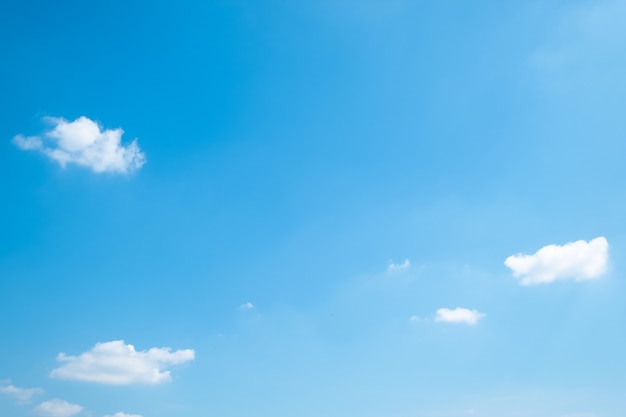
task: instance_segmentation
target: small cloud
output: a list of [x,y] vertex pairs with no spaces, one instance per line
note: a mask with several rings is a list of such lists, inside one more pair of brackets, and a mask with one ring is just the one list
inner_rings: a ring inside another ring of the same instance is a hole
[[243,304],[238,307],[242,310],[250,310],[255,308],[255,307],[251,302],[247,302]]
[[30,403],[33,396],[44,393],[43,389],[35,388],[29,389],[16,387],[8,383],[8,385],[0,386],[0,393],[12,396],[16,399],[19,404],[25,404]]
[[408,258],[402,263],[396,263],[390,262],[390,263],[387,269],[387,272],[392,273],[400,272],[408,270],[411,266],[410,260]]
[[22,135],[16,135],[13,139],[13,143],[22,150],[37,150],[42,148],[43,144],[42,140],[38,137],[26,137]]
[[61,352],[56,359],[64,365],[54,370],[50,373],[50,377],[66,380],[76,380],[115,385],[144,384],[157,384],[171,381],[171,376],[168,367],[185,363],[195,359],[195,351],[190,349],[173,351],[169,348],[152,348],[146,351],[136,351],[133,345],[127,344],[120,340],[103,343],[97,343],[94,348],[78,356],[69,356]]
[[414,316],[411,316],[409,320],[412,322],[417,322],[421,320],[422,319],[418,316],[416,315],[412,315]]
[[112,415],[107,415],[103,417],[143,417],[143,416],[135,414],[129,414],[122,412],[118,412]]
[[38,415],[44,417],[70,417],[79,413],[83,411],[83,407],[79,405],[69,403],[65,401],[58,399],[54,399],[49,401],[43,402],[33,409],[33,412]]
[[457,308],[453,310],[446,308],[441,308],[436,311],[435,321],[453,323],[462,323],[470,325],[475,325],[480,320],[486,316],[486,315],[477,311],[464,308]]
[[605,237],[598,237],[588,242],[581,240],[563,245],[547,245],[540,249],[534,255],[519,254],[508,257],[505,261],[505,265],[512,270],[515,277],[519,278],[522,285],[549,283],[559,280],[570,279],[577,281],[594,279],[600,277],[606,270],[608,259],[608,243]]
[[123,129],[105,129],[98,123],[86,117],[82,116],[71,122],[61,118],[48,117],[44,119],[51,127],[40,136],[34,136],[26,137],[22,135],[18,135],[13,138],[13,143],[19,148],[26,151],[37,151],[56,161],[64,168],[69,163],[87,167],[97,173],[109,172],[114,173],[128,173],[140,168],[145,164],[146,160],[145,154],[140,150],[136,139],[127,145],[121,143]]

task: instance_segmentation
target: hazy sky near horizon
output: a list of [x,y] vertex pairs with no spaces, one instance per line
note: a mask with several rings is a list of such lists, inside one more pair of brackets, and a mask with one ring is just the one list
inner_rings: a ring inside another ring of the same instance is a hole
[[0,311],[0,415],[14,417],[464,417],[622,417],[626,406],[626,263],[625,189],[626,121],[626,0],[433,1],[429,0],[271,0],[51,2],[3,0],[0,7]]

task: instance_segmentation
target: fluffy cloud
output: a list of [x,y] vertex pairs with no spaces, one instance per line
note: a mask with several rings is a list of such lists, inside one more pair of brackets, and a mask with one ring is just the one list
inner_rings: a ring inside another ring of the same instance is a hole
[[464,308],[457,308],[453,310],[446,308],[441,308],[436,311],[436,315],[435,320],[441,322],[458,323],[462,323],[471,325],[475,325],[481,319],[486,315],[477,311]]
[[387,271],[391,273],[405,271],[409,269],[411,265],[410,260],[408,259],[404,259],[406,260],[402,263],[390,263],[387,269]]
[[243,304],[238,307],[242,310],[250,310],[255,308],[255,307],[251,302],[247,302]]
[[141,415],[133,414],[127,414],[123,412],[118,412],[112,415],[107,415],[103,417],[142,417]]
[[116,385],[141,384],[157,384],[171,381],[171,375],[167,368],[171,366],[185,363],[194,360],[195,356],[194,349],[180,350],[172,352],[170,348],[152,348],[146,351],[136,351],[133,345],[127,344],[121,340],[95,344],[94,348],[78,356],[69,356],[61,352],[56,360],[64,364],[50,373],[51,377],[67,380],[77,380]]
[[87,167],[98,173],[108,172],[119,173],[127,173],[140,168],[146,161],[146,157],[139,147],[136,140],[125,146],[120,142],[123,134],[123,129],[104,129],[96,122],[84,116],[70,122],[62,118],[45,118],[51,127],[41,136],[26,137],[22,135],[18,135],[13,138],[13,143],[22,150],[37,151],[56,161],[63,167],[72,163]]
[[508,257],[505,261],[505,265],[512,270],[515,277],[519,278],[522,285],[528,285],[546,283],[564,279],[572,279],[578,281],[594,279],[602,275],[606,270],[608,259],[608,241],[603,237],[599,237],[588,242],[581,240],[563,245],[549,245],[545,246],[532,255],[519,254]]
[[38,388],[30,389],[16,387],[10,384],[4,386],[0,386],[0,393],[10,395],[16,398],[17,402],[21,404],[25,404],[30,402],[33,396],[39,394],[43,393],[43,390]]
[[83,411],[83,407],[79,405],[69,403],[65,401],[58,399],[54,399],[49,401],[43,402],[33,409],[33,412],[38,415],[44,417],[70,417],[79,413]]

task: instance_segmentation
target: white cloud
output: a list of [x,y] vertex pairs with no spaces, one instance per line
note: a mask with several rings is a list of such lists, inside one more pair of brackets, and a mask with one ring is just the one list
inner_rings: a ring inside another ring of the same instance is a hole
[[250,310],[255,308],[255,307],[251,302],[247,302],[243,304],[238,307],[243,310]]
[[411,316],[409,320],[414,322],[419,321],[421,320],[419,316],[415,315]]
[[107,415],[103,417],[142,417],[141,415],[133,414],[129,414],[122,412],[118,412],[112,415]]
[[37,151],[56,161],[63,167],[72,163],[87,167],[98,173],[108,172],[119,173],[127,173],[140,168],[146,161],[146,157],[139,147],[136,139],[127,145],[122,145],[121,140],[123,133],[123,129],[104,129],[96,122],[84,116],[70,122],[62,118],[44,118],[52,126],[41,136],[26,137],[22,135],[18,135],[13,138],[13,143],[22,150]]
[[435,320],[440,322],[457,323],[462,323],[471,325],[475,325],[480,320],[486,316],[485,314],[481,313],[476,310],[472,310],[464,308],[457,308],[453,310],[446,308],[441,308],[436,311],[436,315]]
[[547,245],[540,249],[534,255],[519,254],[508,257],[505,261],[505,265],[512,270],[515,277],[519,278],[522,285],[549,283],[557,280],[570,279],[578,281],[593,279],[600,277],[606,270],[608,259],[608,241],[603,237],[598,237],[588,242],[581,240],[563,245]]
[[58,399],[54,399],[49,401],[43,402],[33,409],[33,412],[38,415],[44,417],[69,417],[77,414],[83,411],[83,407],[79,405],[69,403],[65,401]]
[[402,263],[395,263],[391,262],[386,270],[391,273],[405,271],[409,269],[411,265],[410,260],[408,259],[404,259],[406,260]]
[[10,395],[16,398],[17,402],[21,404],[25,404],[30,402],[33,396],[45,392],[41,389],[37,388],[29,389],[16,387],[10,384],[4,386],[0,386],[0,393]]
[[67,380],[77,380],[116,385],[141,384],[157,384],[171,381],[171,375],[167,368],[171,366],[185,363],[195,359],[195,351],[190,349],[173,351],[169,348],[152,348],[146,351],[136,351],[133,345],[127,344],[120,340],[103,343],[97,343],[94,348],[78,356],[69,356],[61,352],[56,360],[64,364],[50,373],[51,377]]

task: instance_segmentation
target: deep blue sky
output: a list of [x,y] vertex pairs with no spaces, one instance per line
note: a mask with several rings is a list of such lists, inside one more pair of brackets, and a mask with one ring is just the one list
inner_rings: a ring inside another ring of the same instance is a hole
[[[121,411],[146,417],[322,417],[517,417],[620,417],[625,409],[626,288],[622,258],[626,253],[625,142],[626,0],[573,1],[287,0],[51,2],[4,0],[0,4],[0,334],[0,385],[45,390],[22,405],[10,394],[0,394],[0,415],[27,417],[42,402],[55,398],[85,407],[79,415],[99,417]],[[48,116],[74,121],[83,116],[100,123],[101,129],[123,128],[122,146],[136,139],[148,163],[131,172],[99,172],[77,163],[60,164],[41,152],[27,152],[16,146],[15,135],[45,137]],[[196,359],[170,368],[172,381],[161,384],[111,385],[49,377],[60,351],[75,357],[101,343],[122,340],[141,351],[153,348],[194,349]],[[596,278],[524,286],[503,263],[508,256],[603,236],[610,244],[607,270]],[[462,307],[485,314],[475,325],[436,321],[437,309]],[[409,259],[410,267],[390,270]]]

